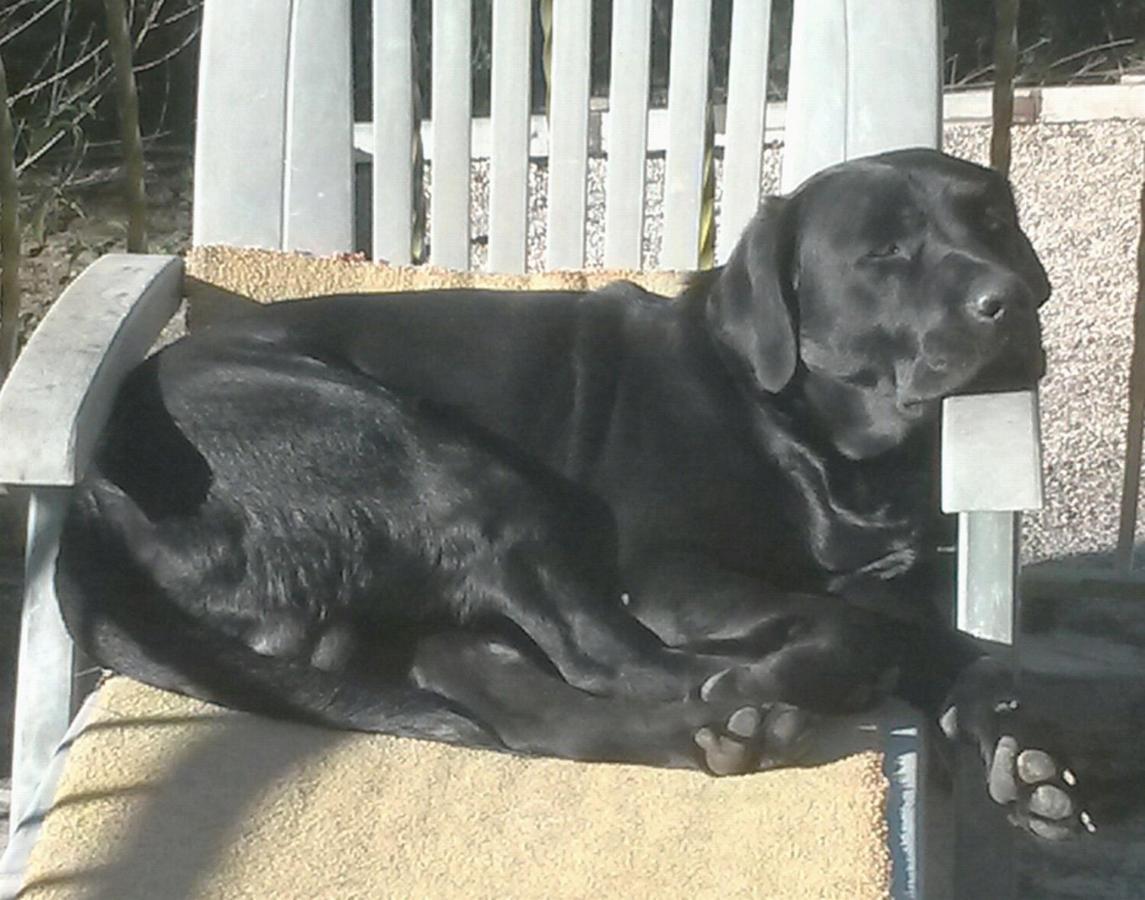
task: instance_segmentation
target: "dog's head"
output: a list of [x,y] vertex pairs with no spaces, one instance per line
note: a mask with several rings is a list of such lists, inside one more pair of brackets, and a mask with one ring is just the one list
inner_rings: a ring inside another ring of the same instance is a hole
[[1034,386],[1044,367],[1037,310],[1051,292],[1045,271],[1019,225],[1012,195],[1006,180],[991,170],[926,149],[912,149],[851,161],[818,173],[791,195],[766,199],[710,291],[706,311],[707,322],[727,363],[761,392],[798,394],[844,455],[858,458],[875,455],[898,443],[949,394]]

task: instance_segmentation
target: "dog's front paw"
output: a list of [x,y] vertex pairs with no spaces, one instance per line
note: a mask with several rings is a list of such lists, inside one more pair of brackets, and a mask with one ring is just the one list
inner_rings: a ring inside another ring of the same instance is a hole
[[1094,832],[1096,828],[1093,818],[1084,807],[1082,791],[1077,776],[1057,754],[1045,749],[1048,739],[1043,727],[1023,710],[1009,673],[992,660],[983,659],[971,666],[961,679],[938,723],[947,737],[976,744],[983,759],[987,792],[993,801],[1006,809],[1010,821],[1044,839],[1059,840],[1081,832]]
[[1076,776],[1045,750],[1030,747],[1023,749],[1015,735],[1003,734],[996,743],[987,767],[987,785],[989,794],[995,802],[1007,808],[1010,820],[1040,837],[1051,840],[1061,840],[1082,829],[1095,832],[1096,827],[1089,813],[1081,809]]
[[695,731],[694,740],[702,754],[704,766],[711,774],[720,776],[743,774],[797,763],[803,755],[817,717],[799,708],[783,703],[774,703],[762,707],[746,706],[739,708],[728,717],[721,727],[705,726]]

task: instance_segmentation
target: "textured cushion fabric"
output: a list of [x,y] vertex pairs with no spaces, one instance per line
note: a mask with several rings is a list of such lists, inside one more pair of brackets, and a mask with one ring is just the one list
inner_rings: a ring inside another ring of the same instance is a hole
[[865,750],[824,766],[719,780],[694,772],[516,757],[405,739],[340,733],[237,713],[114,677],[101,688],[90,719],[75,743],[27,870],[22,900],[57,898],[342,898],[570,898],[639,897],[882,898],[889,892],[890,872],[885,823],[885,782],[880,754]]
[[[239,714],[113,677],[94,698],[88,722],[75,742],[27,868],[22,899],[75,898],[170,900],[177,898],[644,898],[883,898],[891,893],[892,868],[887,831],[889,784],[883,770],[895,771],[896,759],[883,755],[875,732],[843,724],[820,751],[832,761],[816,767],[721,780],[691,772],[517,757],[381,736],[340,733]],[[234,293],[260,301],[343,292],[475,287],[584,290],[626,277],[658,293],[675,294],[682,281],[676,273],[564,272],[519,276],[389,267],[349,257],[321,257],[207,246],[187,257],[192,323],[223,320]]]
[[456,271],[429,266],[393,266],[369,262],[352,255],[319,257],[259,249],[206,246],[191,249],[186,258],[191,326],[213,319],[218,303],[226,304],[226,297],[218,297],[212,286],[262,302],[341,293],[423,290],[439,288],[489,288],[509,290],[592,290],[621,279],[633,281],[655,293],[674,296],[684,284],[683,273],[663,271],[646,272],[629,270],[561,271],[525,274],[510,274]]

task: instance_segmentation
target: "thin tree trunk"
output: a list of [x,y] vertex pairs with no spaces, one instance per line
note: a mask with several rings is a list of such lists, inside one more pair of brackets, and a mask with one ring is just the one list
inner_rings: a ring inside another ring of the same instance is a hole
[[20,245],[19,196],[15,160],[14,133],[8,105],[8,92],[5,69],[0,59],[0,383],[4,379],[14,363],[18,344],[20,297],[19,273],[21,252]]
[[144,183],[144,160],[139,122],[138,99],[133,69],[132,46],[124,0],[104,0],[110,50],[115,72],[121,139],[125,160],[125,176],[129,218],[127,248],[129,252],[143,253],[147,250],[146,227],[147,204]]
[[996,24],[994,44],[995,68],[995,78],[993,90],[993,127],[991,141],[991,166],[1002,174],[1008,176],[1011,162],[1011,130],[1014,102],[1013,83],[1015,75],[1017,58],[1017,27],[1019,0],[996,0]]
[[1117,568],[1126,573],[1133,567],[1141,469],[1143,432],[1145,425],[1145,184],[1143,184],[1140,203],[1137,260],[1138,290],[1133,323],[1134,336],[1129,381],[1129,415],[1127,429],[1127,442],[1116,556]]

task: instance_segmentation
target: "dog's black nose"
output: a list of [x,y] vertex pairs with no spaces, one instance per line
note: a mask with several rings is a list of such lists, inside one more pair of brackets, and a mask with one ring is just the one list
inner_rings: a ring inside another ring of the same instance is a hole
[[1008,299],[1003,292],[995,290],[987,290],[978,294],[971,302],[971,311],[977,318],[987,321],[997,321],[1003,316],[1009,304]]

